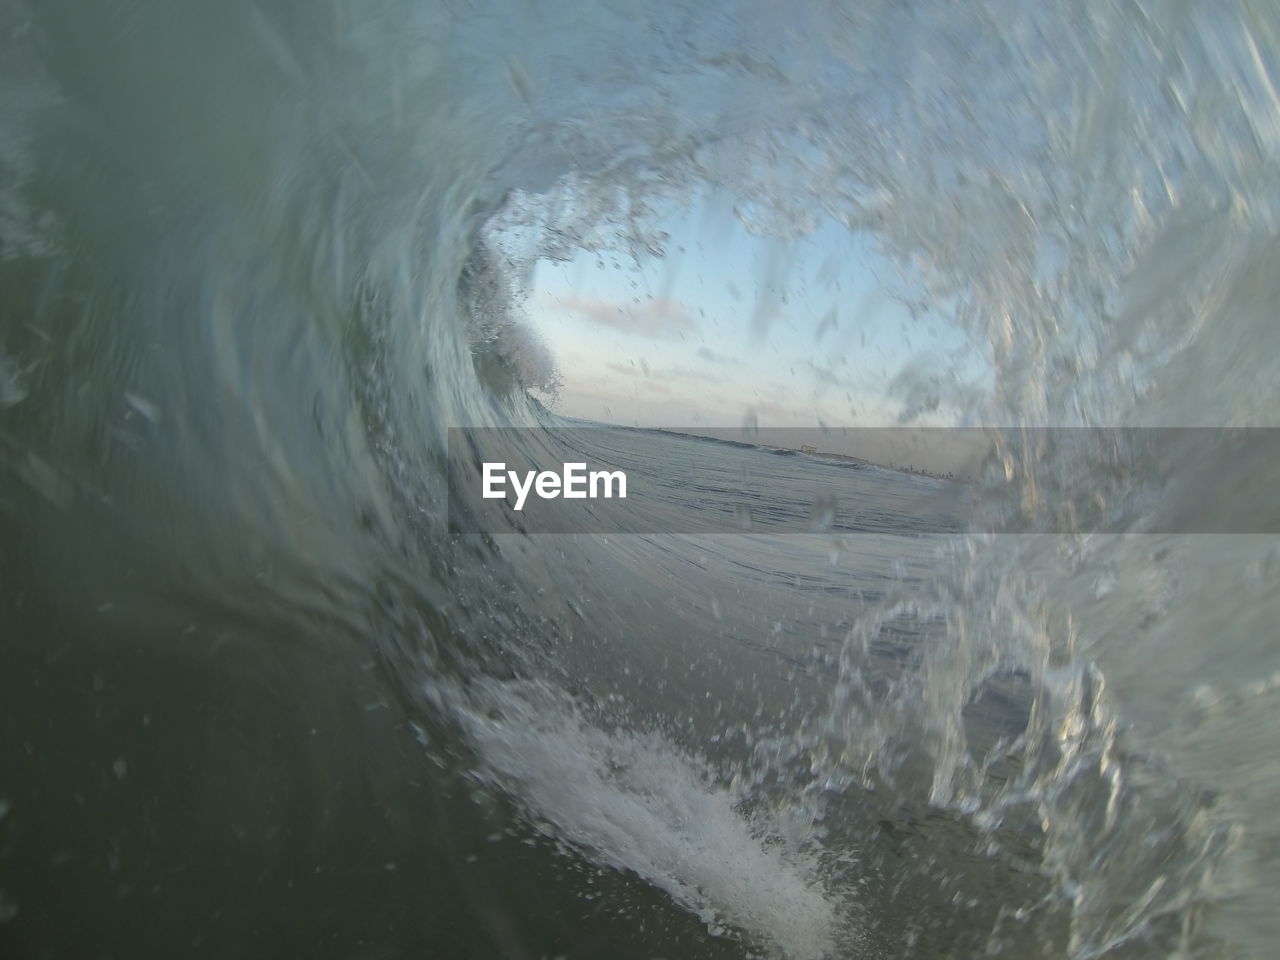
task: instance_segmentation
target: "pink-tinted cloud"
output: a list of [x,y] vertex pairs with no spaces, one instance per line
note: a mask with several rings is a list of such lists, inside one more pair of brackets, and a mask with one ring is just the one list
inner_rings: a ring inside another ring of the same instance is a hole
[[569,296],[556,299],[559,305],[582,319],[615,329],[624,333],[652,338],[674,338],[693,329],[697,323],[681,302],[666,298],[655,298],[638,303],[626,304],[586,297]]
[[724,382],[724,378],[706,371],[678,365],[651,368],[642,358],[638,364],[634,362],[624,363],[610,362],[605,365],[607,369],[625,376],[690,385],[696,389],[702,388],[709,384]]

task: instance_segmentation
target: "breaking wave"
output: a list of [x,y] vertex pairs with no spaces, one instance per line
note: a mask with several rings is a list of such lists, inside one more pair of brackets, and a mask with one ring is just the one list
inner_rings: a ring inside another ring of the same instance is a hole
[[[89,850],[41,821],[46,795],[91,795],[62,746],[85,739],[107,785],[182,796],[147,829],[96,808],[136,891],[169,843],[189,862],[200,830],[269,837],[206,883],[221,897],[243,877],[285,878],[326,857],[355,863],[362,817],[393,809],[372,846],[421,843],[458,878],[482,847],[501,860],[486,884],[413,885],[366,908],[425,920],[364,931],[359,881],[279,899],[279,910],[312,917],[327,902],[352,945],[380,935],[389,956],[424,938],[459,955],[780,956],[1265,957],[1277,941],[1279,544],[1265,535],[481,537],[448,529],[448,429],[522,425],[549,444],[563,424],[539,402],[556,392],[555,362],[519,314],[534,263],[594,252],[673,259],[657,211],[727,192],[743,230],[785,241],[832,222],[868,236],[925,304],[945,304],[990,360],[991,390],[964,399],[963,423],[1022,426],[1276,426],[1280,228],[1279,17],[1269,3],[544,3],[62,2],[2,1],[0,21],[0,505],[7,617],[10,782],[0,781],[0,856],[23,868],[4,881],[0,924],[28,947],[51,935],[64,909],[45,881],[51,850]],[[1142,516],[1159,509],[1102,469],[1108,452],[1071,450],[1010,466],[1024,504],[1046,504],[1092,470],[1100,502]],[[1247,514],[1274,496],[1275,463],[1225,476],[1221,464],[1190,462],[1176,479],[1191,501]],[[70,662],[103,662],[115,708],[64,707],[83,727],[48,727],[44,694]],[[128,705],[183,685],[168,708],[174,741],[142,755],[121,732]],[[140,907],[157,942],[178,949],[198,913],[177,893],[167,907]],[[221,936],[257,943],[249,902],[227,897]],[[116,892],[101,858],[84,853],[82,884],[105,904]],[[128,944],[129,930],[83,907],[86,935]],[[610,906],[582,920],[597,891]]]

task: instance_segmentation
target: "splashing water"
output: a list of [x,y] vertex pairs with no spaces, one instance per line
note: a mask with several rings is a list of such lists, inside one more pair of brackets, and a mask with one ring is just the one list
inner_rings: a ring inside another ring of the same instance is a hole
[[[6,642],[0,674],[0,935],[26,956],[48,941],[69,953],[159,945],[174,953],[882,957],[1267,957],[1279,938],[1277,845],[1280,547],[1272,535],[1138,534],[1166,503],[1106,472],[1107,450],[1047,450],[1009,467],[1028,510],[1047,509],[1092,475],[1099,507],[1134,516],[1133,533],[940,536],[462,536],[448,527],[448,428],[526,426],[531,447],[551,448],[564,425],[527,394],[555,391],[554,362],[518,317],[535,263],[590,254],[674,260],[661,211],[728,194],[742,231],[778,242],[760,288],[785,289],[802,239],[832,224],[864,236],[899,270],[905,295],[951,313],[991,366],[989,390],[956,392],[963,423],[1026,426],[1277,426],[1280,288],[1280,17],[1271,3],[605,3],[363,3],[0,0],[0,624]],[[1169,480],[1195,508],[1247,516],[1271,501],[1276,465],[1187,461]]]

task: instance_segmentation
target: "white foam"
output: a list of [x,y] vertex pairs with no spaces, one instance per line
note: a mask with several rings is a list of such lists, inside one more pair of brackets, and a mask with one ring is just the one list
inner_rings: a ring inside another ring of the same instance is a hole
[[460,710],[467,731],[489,767],[484,775],[516,797],[543,831],[586,852],[602,864],[629,870],[658,887],[705,920],[711,930],[727,925],[768,940],[790,959],[813,960],[828,956],[836,939],[837,909],[820,881],[815,858],[780,844],[765,845],[750,824],[734,808],[740,798],[713,782],[704,764],[659,735],[604,731],[588,723],[568,697],[540,684],[520,682],[484,685],[479,696],[486,702]]

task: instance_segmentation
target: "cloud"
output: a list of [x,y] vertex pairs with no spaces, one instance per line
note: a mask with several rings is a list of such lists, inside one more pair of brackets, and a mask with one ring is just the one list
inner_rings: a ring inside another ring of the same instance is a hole
[[656,381],[691,384],[697,387],[724,382],[724,378],[708,372],[687,366],[675,365],[651,368],[645,360],[641,359],[638,363],[624,363],[612,362],[605,364],[606,368],[620,374],[631,377],[640,377]]
[[770,402],[755,403],[750,408],[755,415],[758,426],[771,428],[787,426],[794,427],[798,426],[809,427],[815,423],[815,415],[812,409],[804,408],[797,408],[782,404]]
[[733,364],[741,362],[736,359],[716,352],[707,347],[703,346],[697,350],[697,356],[701,359],[711,363],[728,364]]
[[887,385],[887,398],[900,404],[898,422],[902,424],[956,421],[967,411],[975,410],[983,394],[977,384],[961,379],[940,355],[924,353],[914,357],[904,365]]
[[681,302],[667,298],[655,298],[641,303],[626,305],[612,301],[585,297],[569,296],[557,298],[560,306],[581,318],[628,334],[653,338],[674,338],[693,329],[697,323]]
[[574,382],[565,392],[580,397],[620,403],[630,400],[639,400],[656,396],[665,397],[675,394],[670,385],[642,378],[629,382],[622,389],[615,378],[587,377]]
[[835,387],[847,389],[851,389],[856,385],[851,379],[843,377],[830,367],[807,360],[803,363],[808,369],[819,386],[819,394],[827,387]]

